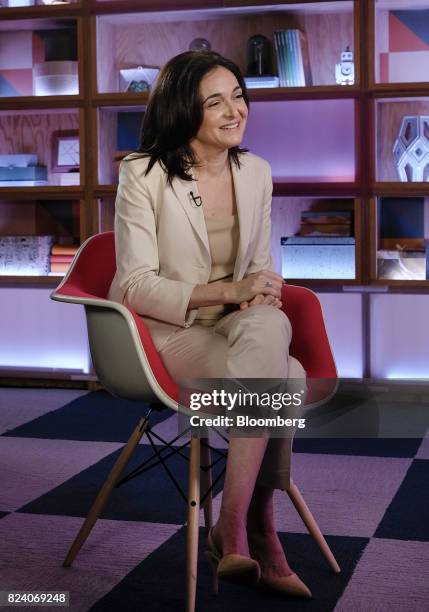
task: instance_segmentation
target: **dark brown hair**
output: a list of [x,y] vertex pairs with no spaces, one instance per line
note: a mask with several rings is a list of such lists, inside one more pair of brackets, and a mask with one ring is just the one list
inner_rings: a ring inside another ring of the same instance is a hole
[[[244,79],[237,65],[233,62],[214,52],[201,52],[189,51],[180,54],[169,60],[161,70],[150,96],[143,122],[138,153],[143,154],[132,158],[151,157],[145,174],[149,173],[155,163],[159,160],[167,174],[169,184],[175,176],[185,180],[193,180],[188,170],[198,162],[189,145],[190,140],[196,135],[203,121],[203,107],[199,89],[202,78],[214,68],[221,66],[231,71],[235,76],[242,90],[243,98],[247,106],[249,106],[248,94]],[[248,150],[237,146],[229,149],[230,159],[239,167],[239,154]]]

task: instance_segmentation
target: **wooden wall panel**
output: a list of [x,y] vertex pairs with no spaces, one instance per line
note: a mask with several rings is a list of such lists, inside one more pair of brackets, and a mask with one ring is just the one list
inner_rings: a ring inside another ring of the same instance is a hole
[[98,148],[99,170],[98,180],[99,184],[117,184],[118,180],[118,173],[117,164],[114,164],[114,156],[116,152],[117,136],[117,111],[103,109],[99,109],[98,114]]
[[99,93],[118,91],[118,70],[117,63],[115,59],[115,40],[116,30],[114,26],[99,19],[96,22],[97,54],[97,63],[96,88]]
[[35,233],[35,210],[36,206],[35,202],[29,201],[21,202],[0,200],[0,235],[31,235]]
[[48,166],[48,182],[52,179],[51,167],[52,145],[52,132],[60,130],[79,130],[78,112],[57,112],[51,111],[41,114],[34,112],[30,114],[7,113],[0,114],[0,154],[24,153],[31,154],[37,154],[39,164]]
[[97,203],[98,207],[99,231],[101,232],[110,231],[114,229],[115,197],[105,197],[99,199]]
[[335,65],[340,62],[340,54],[349,46],[351,51],[354,51],[353,13],[342,13],[340,14],[329,14],[307,15],[300,22],[301,28],[307,35],[311,68],[313,81],[313,85],[328,85],[335,84]]
[[150,23],[142,21],[134,25],[124,24],[115,26],[100,19],[98,27],[98,58],[99,62],[98,77],[100,91],[117,91],[118,69],[141,65],[161,67],[169,59],[177,54],[188,50],[190,42],[197,37],[207,38],[211,43],[212,49],[228,57],[237,63],[243,72],[246,72],[246,43],[249,37],[258,34],[266,35],[272,44],[273,71],[277,73],[274,48],[274,31],[292,28],[302,28],[307,32],[313,73],[314,85],[335,84],[335,63],[339,61],[341,52],[349,45],[353,48],[353,13],[301,16],[295,13],[282,11],[273,11],[254,15],[231,15],[226,19],[218,18],[171,21],[160,19],[156,22]]

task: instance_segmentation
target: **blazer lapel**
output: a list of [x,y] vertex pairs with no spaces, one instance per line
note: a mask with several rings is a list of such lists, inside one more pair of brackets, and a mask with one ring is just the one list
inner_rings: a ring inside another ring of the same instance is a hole
[[250,176],[249,169],[246,165],[246,157],[245,155],[240,158],[241,165],[239,169],[234,162],[231,162],[232,173],[234,186],[239,224],[240,237],[238,251],[233,276],[233,280],[235,281],[242,276],[242,268],[250,241],[250,237],[254,214],[255,206],[255,195],[251,185],[254,185],[254,177]]
[[208,238],[207,229],[204,217],[203,207],[195,204],[190,195],[191,190],[195,196],[199,195],[196,181],[187,181],[176,177],[173,181],[173,190],[183,209],[189,221],[194,229],[206,251],[210,261],[211,261],[209,241]]

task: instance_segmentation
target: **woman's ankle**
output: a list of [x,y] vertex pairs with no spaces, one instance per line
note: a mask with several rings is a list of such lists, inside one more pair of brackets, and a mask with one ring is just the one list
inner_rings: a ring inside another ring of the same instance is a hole
[[224,514],[226,515],[220,517],[213,529],[213,536],[216,546],[221,550],[223,555],[234,553],[249,556],[249,552],[246,527],[245,522],[236,516],[231,516]]
[[276,531],[270,531],[269,533],[253,532],[248,532],[248,536],[249,548],[251,556],[259,562],[264,578],[284,577],[292,574],[293,572],[288,563],[282,546]]
[[246,526],[246,530],[249,537],[267,537],[278,533],[274,524],[271,520],[248,520]]

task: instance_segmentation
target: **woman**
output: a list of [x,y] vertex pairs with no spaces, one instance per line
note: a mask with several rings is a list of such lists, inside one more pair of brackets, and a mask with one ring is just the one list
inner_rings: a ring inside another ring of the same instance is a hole
[[[150,98],[145,116],[139,152],[128,157],[121,163],[115,222],[117,271],[108,295],[112,299],[126,303],[140,314],[149,328],[160,355],[173,378],[305,378],[305,373],[299,363],[288,355],[292,326],[281,308],[282,277],[271,270],[270,244],[271,172],[267,162],[239,147],[246,125],[249,101],[244,81],[237,66],[216,53],[185,52],[170,60],[162,70]],[[275,529],[273,518],[273,490],[289,486],[290,440],[236,437],[230,440],[222,503],[218,522],[209,534],[208,546],[220,577],[263,585],[288,594],[311,597],[310,591],[289,567]]]

